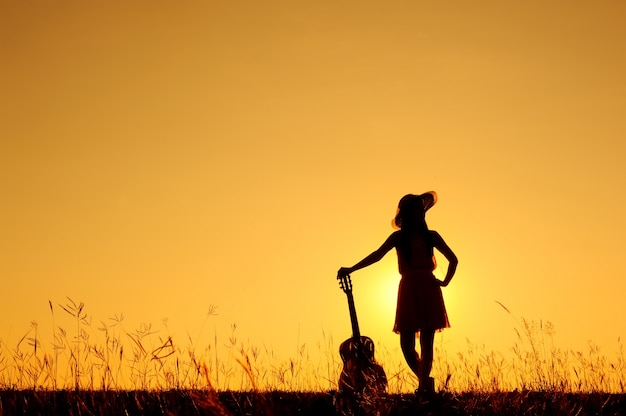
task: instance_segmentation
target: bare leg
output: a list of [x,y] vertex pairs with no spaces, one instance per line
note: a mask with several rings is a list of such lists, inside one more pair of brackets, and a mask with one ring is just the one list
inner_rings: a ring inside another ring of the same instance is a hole
[[420,372],[418,376],[420,384],[416,393],[430,395],[435,393],[434,380],[430,375],[431,369],[432,369],[434,344],[434,338],[435,330],[420,330],[420,343],[422,359],[420,368]]
[[421,380],[421,368],[419,356],[415,348],[416,344],[415,337],[416,339],[415,332],[400,332],[400,342],[402,351],[406,361],[409,367],[415,374]]
[[432,367],[434,352],[434,340],[435,330],[422,330],[420,333],[420,344],[422,357],[422,361],[420,379],[426,380],[430,375]]

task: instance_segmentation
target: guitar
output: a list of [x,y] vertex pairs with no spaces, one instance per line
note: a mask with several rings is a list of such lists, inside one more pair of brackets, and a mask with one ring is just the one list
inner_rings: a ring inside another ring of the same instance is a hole
[[387,388],[387,377],[382,367],[374,359],[374,343],[371,338],[360,334],[352,290],[352,283],[349,275],[339,278],[341,288],[347,296],[352,327],[352,336],[340,345],[339,352],[344,365],[338,382],[338,392],[343,395],[358,396],[366,400],[384,395]]

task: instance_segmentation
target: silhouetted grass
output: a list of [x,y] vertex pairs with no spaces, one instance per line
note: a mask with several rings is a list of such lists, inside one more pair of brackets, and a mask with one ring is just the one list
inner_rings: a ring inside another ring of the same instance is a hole
[[[205,415],[234,416],[255,415],[278,416],[305,415],[336,415],[334,392],[297,392],[269,391],[261,393],[228,391],[218,393],[204,390],[128,391],[83,391],[63,390],[57,391],[5,390],[0,392],[1,413],[8,415],[102,415]],[[390,394],[378,414],[391,416],[416,415],[505,415],[509,416],[624,415],[626,411],[626,395],[599,393],[509,392],[476,393],[468,392],[456,394],[441,394],[428,401],[420,400],[411,394]]]
[[[0,340],[0,416],[16,414],[51,415],[57,414],[78,415],[156,414],[171,415],[336,415],[335,404],[337,382],[342,365],[333,339],[324,334],[313,355],[308,345],[300,346],[291,359],[280,359],[270,350],[239,342],[235,324],[228,339],[219,341],[227,350],[226,358],[217,353],[218,339],[200,347],[190,338],[183,344],[145,324],[134,330],[125,329],[123,316],[114,316],[94,329],[82,303],[69,300],[58,308],[70,323],[69,330],[56,326],[55,306],[50,302],[53,326],[51,342],[44,343],[36,322],[13,347]],[[382,346],[377,347],[377,358],[385,368],[389,381],[389,393],[376,412],[381,415],[429,414],[464,415],[626,415],[625,364],[621,341],[616,358],[608,359],[592,344],[586,352],[565,351],[552,347],[551,340],[554,330],[551,323],[515,320],[517,341],[508,354],[486,350],[468,342],[464,352],[449,357],[445,351],[438,351],[433,370],[439,393],[426,401],[411,394],[417,382],[398,354],[391,353]],[[210,308],[207,319],[214,314],[215,308]]]

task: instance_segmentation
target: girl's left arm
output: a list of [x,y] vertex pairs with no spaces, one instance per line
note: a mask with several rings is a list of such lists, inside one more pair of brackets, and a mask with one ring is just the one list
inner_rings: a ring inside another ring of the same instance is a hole
[[337,277],[338,278],[348,275],[355,271],[366,267],[377,262],[383,258],[390,250],[396,246],[397,234],[399,232],[393,232],[387,239],[379,248],[351,267],[343,267],[339,269]]

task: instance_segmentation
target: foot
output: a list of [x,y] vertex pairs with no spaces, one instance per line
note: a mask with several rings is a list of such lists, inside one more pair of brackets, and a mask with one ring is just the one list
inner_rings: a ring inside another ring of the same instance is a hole
[[417,394],[423,394],[430,395],[435,393],[434,380],[434,378],[430,377],[428,377],[420,380],[420,383],[418,389],[414,392]]

